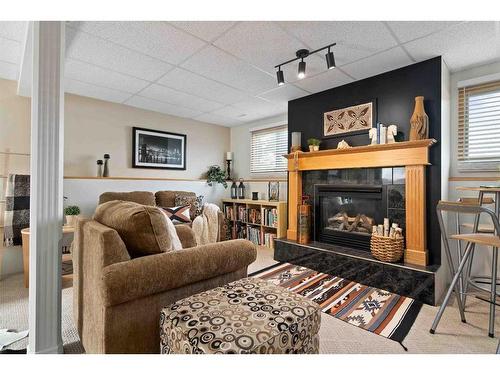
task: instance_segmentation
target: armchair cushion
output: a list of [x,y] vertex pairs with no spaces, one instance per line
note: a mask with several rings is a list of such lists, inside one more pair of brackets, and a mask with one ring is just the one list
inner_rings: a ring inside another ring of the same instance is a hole
[[146,206],[131,202],[117,201],[115,200],[99,205],[94,214],[94,219],[100,223],[116,230],[125,244],[129,253],[133,257],[145,255],[155,254],[168,251],[172,249],[172,243],[167,231],[167,225],[165,216],[158,207]]
[[183,249],[194,247],[197,245],[195,235],[193,231],[189,225],[183,224],[174,225],[177,232],[177,234],[181,242]]
[[119,200],[133,202],[144,205],[155,206],[155,197],[153,193],[148,191],[134,191],[130,192],[106,192],[100,195],[99,200],[99,204],[100,204],[115,200]]
[[245,268],[256,259],[256,249],[254,244],[246,240],[233,240],[227,242],[205,245],[187,249],[133,259],[129,261],[112,264],[104,268],[102,280],[103,292],[102,294],[105,306],[112,306],[198,282]]

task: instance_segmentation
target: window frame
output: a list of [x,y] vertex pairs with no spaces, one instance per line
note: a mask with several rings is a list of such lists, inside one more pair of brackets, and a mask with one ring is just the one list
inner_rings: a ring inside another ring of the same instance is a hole
[[457,83],[456,91],[457,99],[457,109],[456,107],[457,121],[456,147],[457,155],[457,168],[459,172],[500,172],[500,154],[497,160],[480,160],[476,161],[466,158],[466,144],[468,137],[467,133],[469,125],[468,120],[466,119],[468,111],[467,106],[465,103],[467,91],[479,90],[484,89],[486,93],[486,87],[491,86],[495,88],[495,93],[497,89],[500,95],[500,74],[493,74],[484,77],[480,77],[463,81]]
[[253,139],[254,133],[263,132],[271,130],[274,128],[278,129],[283,128],[286,134],[286,138],[285,149],[283,150],[283,154],[286,154],[288,149],[288,123],[279,122],[279,123],[268,124],[263,126],[256,127],[249,129],[250,135],[249,144],[250,142],[250,149],[249,164],[250,176],[253,178],[259,178],[263,179],[270,178],[283,178],[287,176],[287,169],[286,162],[283,170],[265,171],[252,171],[253,161],[252,151],[253,147]]

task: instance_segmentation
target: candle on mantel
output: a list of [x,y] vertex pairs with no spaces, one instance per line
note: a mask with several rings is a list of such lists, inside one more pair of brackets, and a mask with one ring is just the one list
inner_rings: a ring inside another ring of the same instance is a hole
[[226,160],[230,161],[231,159],[232,161],[233,156],[233,152],[227,152],[226,155]]

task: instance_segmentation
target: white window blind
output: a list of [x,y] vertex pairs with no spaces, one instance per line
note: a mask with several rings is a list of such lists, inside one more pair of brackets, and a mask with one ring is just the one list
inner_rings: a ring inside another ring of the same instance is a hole
[[494,170],[498,171],[500,164],[500,81],[496,81],[477,85],[462,87],[458,88],[458,150],[459,168],[462,170]]
[[282,156],[288,153],[287,152],[288,133],[286,125],[275,127],[257,130],[251,132],[251,152],[250,159],[251,173],[264,173],[271,174],[279,172],[285,172],[287,165],[287,159]]

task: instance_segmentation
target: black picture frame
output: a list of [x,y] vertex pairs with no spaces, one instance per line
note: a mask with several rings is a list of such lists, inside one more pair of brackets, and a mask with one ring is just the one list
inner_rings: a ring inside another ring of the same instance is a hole
[[186,170],[187,135],[183,134],[162,131],[137,127],[132,127],[132,168],[139,168],[177,170]]

